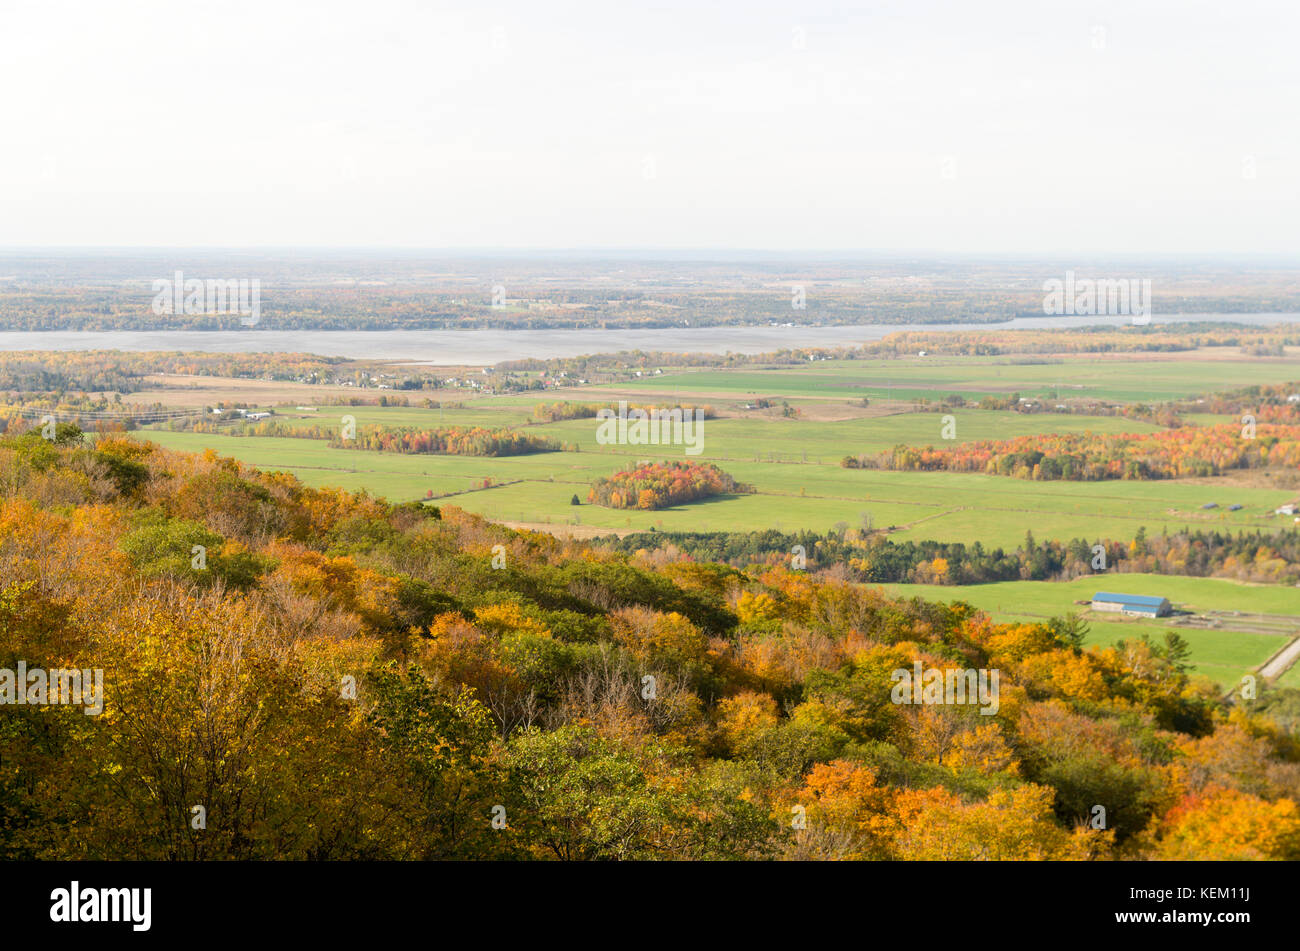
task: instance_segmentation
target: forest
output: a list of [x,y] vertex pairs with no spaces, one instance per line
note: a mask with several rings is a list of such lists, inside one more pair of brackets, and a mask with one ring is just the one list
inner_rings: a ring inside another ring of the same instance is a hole
[[[0,857],[7,859],[944,859],[1300,859],[1300,762],[1294,690],[1225,703],[1213,685],[1189,674],[1178,638],[1082,649],[1077,628],[1062,618],[1039,624],[998,624],[964,605],[892,600],[876,589],[808,571],[675,560],[657,564],[547,535],[514,531],[456,510],[304,486],[288,474],[259,472],[213,453],[181,454],[138,440],[104,435],[92,444],[66,423],[48,440],[36,432],[0,436],[0,668],[102,669],[105,709],[92,717],[76,706],[18,705],[0,711]],[[935,670],[997,669],[1001,699],[994,716],[964,705],[893,703],[892,673],[920,663]]]

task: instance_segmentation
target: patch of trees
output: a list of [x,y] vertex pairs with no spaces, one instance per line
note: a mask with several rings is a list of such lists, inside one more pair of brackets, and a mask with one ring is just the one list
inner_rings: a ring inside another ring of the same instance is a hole
[[727,473],[711,463],[665,462],[647,464],[595,480],[588,493],[588,502],[614,508],[653,510],[714,496],[752,492],[752,487],[737,482]]
[[396,429],[379,426],[367,426],[358,429],[355,438],[343,439],[337,430],[329,440],[332,447],[410,454],[424,453],[481,456],[510,456],[559,451],[564,447],[553,438],[508,428],[454,427],[433,430],[417,429]]
[[[585,403],[566,401],[558,401],[553,403],[540,403],[535,406],[533,412],[534,419],[541,422],[556,422],[577,419],[595,418],[601,410],[617,411],[617,404],[605,403]],[[686,415],[698,410],[703,414],[701,418],[710,419],[715,417],[715,409],[710,405],[699,406],[691,404],[657,405],[626,403],[626,409],[629,414],[636,411],[648,412],[654,408],[667,411],[680,410]]]
[[1216,414],[1253,415],[1259,422],[1297,423],[1300,419],[1300,400],[1292,400],[1294,396],[1300,395],[1300,381],[1269,385],[1255,385],[1222,392],[1204,394],[1194,400],[1183,401],[1177,404],[1178,411]]

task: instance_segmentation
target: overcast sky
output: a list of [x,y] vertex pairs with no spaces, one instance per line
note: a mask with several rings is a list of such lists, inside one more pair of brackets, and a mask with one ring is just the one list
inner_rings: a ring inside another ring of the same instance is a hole
[[861,249],[1012,253],[1237,253],[1291,255],[1300,252],[1300,5],[1291,0],[1124,0],[1115,3],[1044,0],[869,0],[860,3],[644,0],[187,2],[0,0],[0,245],[263,246]]

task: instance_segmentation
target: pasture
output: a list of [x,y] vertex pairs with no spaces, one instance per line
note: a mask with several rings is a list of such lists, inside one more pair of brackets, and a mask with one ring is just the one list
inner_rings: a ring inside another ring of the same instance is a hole
[[1017,392],[1023,397],[1041,399],[1089,398],[1125,402],[1148,402],[1190,398],[1209,391],[1222,391],[1249,384],[1277,383],[1295,380],[1299,374],[1293,360],[1201,351],[1190,353],[1148,354],[1093,354],[1074,356],[991,356],[987,357],[917,356],[886,360],[820,361],[806,366],[735,370],[664,371],[662,376],[623,385],[630,391],[663,392],[722,397],[769,396],[812,399],[942,399],[946,394],[973,398]]
[[[208,447],[260,467],[291,471],[309,485],[363,489],[401,501],[433,497],[499,521],[620,531],[681,530],[829,529],[840,522],[889,530],[895,537],[1015,547],[1029,530],[1040,538],[1130,539],[1141,526],[1150,534],[1186,527],[1245,529],[1276,527],[1273,509],[1296,496],[1290,485],[1239,485],[1215,479],[1144,482],[1034,482],[987,475],[844,469],[838,464],[844,455],[877,453],[898,445],[942,445],[943,413],[922,411],[834,420],[760,416],[731,416],[704,421],[701,454],[689,457],[682,445],[600,445],[596,419],[530,423],[533,400],[480,398],[462,408],[320,407],[313,414],[282,407],[276,422],[289,427],[316,425],[335,432],[343,415],[353,415],[359,427],[525,426],[529,432],[551,436],[569,448],[563,452],[499,458],[441,455],[405,455],[330,447],[323,439],[241,436],[235,427],[208,434],[147,429],[142,435],[168,447],[193,451]],[[646,459],[711,461],[756,490],[754,494],[714,499],[657,511],[633,511],[569,504],[575,493],[584,503],[590,482]],[[1117,417],[954,410],[955,442],[1057,432],[1150,432],[1154,425]],[[1218,509],[1200,508],[1212,500]]]
[[[1227,688],[1258,667],[1300,633],[1300,589],[1277,586],[1248,585],[1226,580],[1142,574],[1100,574],[1067,582],[1010,582],[968,586],[882,585],[890,594],[947,602],[963,600],[1000,621],[1038,622],[1074,611],[1084,616],[1091,626],[1087,644],[1111,645],[1122,639],[1135,640],[1145,633],[1159,643],[1167,631],[1176,631],[1190,644],[1195,670]],[[1177,622],[1180,618],[1138,619],[1097,612],[1075,602],[1089,599],[1097,590],[1168,597],[1177,612],[1212,613],[1221,626],[1206,630]],[[1290,635],[1251,631],[1250,615],[1290,616],[1295,623],[1278,625],[1293,628]],[[1283,685],[1300,686],[1294,682],[1297,668],[1290,669],[1279,680]]]

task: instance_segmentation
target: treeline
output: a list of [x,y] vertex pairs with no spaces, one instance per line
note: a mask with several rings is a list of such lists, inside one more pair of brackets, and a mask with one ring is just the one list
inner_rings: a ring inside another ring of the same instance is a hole
[[[0,668],[102,670],[102,714],[87,716],[79,704],[7,705],[0,714],[0,860],[617,859],[1300,859],[1300,748],[1293,733],[1297,693],[1265,687],[1261,700],[1224,706],[1213,683],[1190,676],[1180,640],[1081,648],[1086,630],[1068,617],[1041,624],[997,624],[965,605],[889,599],[876,589],[779,567],[749,571],[681,561],[655,566],[540,534],[513,532],[452,508],[388,504],[368,496],[308,488],[286,473],[261,473],[210,453],[186,456],[130,439],[100,439],[92,450],[70,426],[51,442],[33,434],[0,438]],[[893,673],[921,666],[938,672],[997,671],[997,708],[978,703],[899,703]],[[1088,823],[1098,803],[1107,809],[1104,830]],[[194,805],[204,807],[206,828],[193,828]]]
[[[237,435],[260,437],[285,437],[328,441],[330,447],[407,454],[445,454],[479,456],[509,456],[558,451],[566,448],[559,441],[547,436],[526,433],[516,429],[455,426],[430,430],[407,427],[391,427],[374,424],[357,427],[354,436],[344,437],[342,425],[296,425],[272,419],[255,422],[237,423]],[[202,433],[231,433],[230,426],[215,422],[181,423],[173,428],[185,428]]]
[[715,465],[707,463],[666,462],[646,464],[596,480],[588,492],[588,502],[614,508],[653,510],[714,496],[752,492],[754,488],[737,482],[728,474]]
[[1132,540],[1084,539],[1035,541],[1031,531],[1021,546],[1012,550],[975,543],[891,540],[878,533],[858,530],[785,533],[771,529],[751,532],[651,532],[601,538],[593,544],[631,554],[729,564],[734,567],[792,565],[799,556],[806,571],[828,571],[862,583],[914,583],[964,585],[1022,580],[1063,581],[1104,572],[1145,573],[1222,578],[1262,584],[1300,584],[1300,531],[1252,532],[1183,531],[1148,537],[1142,528]]
[[337,448],[364,449],[385,452],[416,454],[428,453],[479,456],[513,456],[562,450],[562,445],[555,439],[508,428],[454,427],[433,430],[415,429],[397,429],[374,425],[360,428],[354,438],[344,439],[336,430],[329,444]]
[[1242,425],[1227,424],[1142,434],[1063,433],[1022,436],[1007,440],[985,440],[958,444],[951,448],[896,446],[885,453],[843,457],[841,467],[910,471],[948,471],[1008,476],[1021,479],[1095,481],[1116,479],[1145,480],[1211,476],[1238,469],[1300,466],[1300,426],[1260,424],[1247,436]]
[[949,394],[939,399],[919,398],[914,404],[917,411],[944,412],[955,409],[978,409],[984,411],[1010,411],[1025,415],[1079,415],[1117,417],[1136,420],[1175,429],[1183,424],[1183,419],[1171,404],[1121,403],[1066,397],[1057,398],[1022,399],[1018,391],[1005,396],[987,395],[977,401],[958,394]]
[[[559,401],[552,403],[538,403],[533,410],[534,420],[547,423],[579,419],[595,418],[601,410],[617,411],[617,404],[605,403],[583,403],[567,401]],[[690,414],[699,409],[705,419],[715,418],[715,408],[710,405],[679,404],[667,405],[660,404],[656,405],[627,403],[626,407],[629,414],[635,411],[648,412],[653,409],[668,410],[681,410],[685,414]]]

